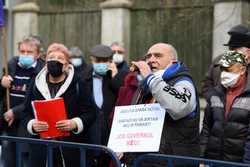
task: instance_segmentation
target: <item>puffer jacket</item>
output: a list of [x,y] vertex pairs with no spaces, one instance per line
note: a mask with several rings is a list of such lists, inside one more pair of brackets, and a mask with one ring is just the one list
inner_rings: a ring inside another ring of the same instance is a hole
[[250,75],[248,74],[246,87],[240,95],[236,97],[226,119],[224,116],[225,109],[226,90],[220,85],[211,92],[211,96],[207,106],[205,110],[205,115],[203,123],[203,128],[201,134],[200,140],[201,148],[201,157],[212,159],[217,159],[227,161],[242,162],[243,160],[245,143],[247,138],[247,133],[249,125],[250,117],[250,106],[249,108],[250,100]]

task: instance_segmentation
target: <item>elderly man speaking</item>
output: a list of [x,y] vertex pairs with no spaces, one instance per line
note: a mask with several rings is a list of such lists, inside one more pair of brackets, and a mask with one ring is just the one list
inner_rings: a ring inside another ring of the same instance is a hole
[[[159,152],[163,154],[190,156],[199,156],[199,107],[197,91],[186,66],[181,62],[177,60],[177,51],[172,45],[164,43],[158,43],[149,48],[144,61],[134,62],[132,63],[138,68],[143,79],[144,77],[142,92],[134,95],[138,97],[132,99],[140,99],[134,103],[137,104],[141,104],[149,102],[157,102],[166,110],[166,114],[161,139],[160,149]],[[157,164],[155,161],[153,164],[149,163],[145,163],[145,166],[162,166],[162,164]]]

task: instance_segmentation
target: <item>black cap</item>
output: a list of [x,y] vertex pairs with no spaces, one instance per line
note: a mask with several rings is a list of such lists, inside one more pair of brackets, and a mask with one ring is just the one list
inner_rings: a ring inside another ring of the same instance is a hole
[[237,25],[233,27],[228,31],[228,33],[230,36],[230,38],[227,44],[224,44],[224,46],[235,47],[248,47],[249,49],[250,45],[250,29],[249,29],[246,27],[242,25]]
[[113,52],[109,46],[103,45],[97,45],[93,47],[90,52],[91,56],[93,56],[99,58],[108,58],[113,56]]
[[235,35],[236,34],[241,35],[239,34],[243,35],[247,34],[250,30],[248,30],[250,29],[242,25],[237,25],[233,27],[228,31],[229,36],[230,35]]
[[224,44],[224,46],[235,47],[248,47],[249,49],[250,45],[250,36],[246,35],[242,35],[236,34],[238,35],[231,35],[231,36],[227,44]]
[[247,35],[249,38],[245,45],[246,45],[247,48],[250,48],[250,30],[247,34]]

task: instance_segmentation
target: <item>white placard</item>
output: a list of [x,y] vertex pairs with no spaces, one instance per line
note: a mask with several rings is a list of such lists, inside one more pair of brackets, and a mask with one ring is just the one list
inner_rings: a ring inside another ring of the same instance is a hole
[[147,104],[124,106],[119,106],[115,107],[115,110],[111,132],[109,137],[108,146],[111,149],[115,152],[155,152],[159,151],[160,142],[163,126],[165,115],[165,110],[157,103],[153,104]]

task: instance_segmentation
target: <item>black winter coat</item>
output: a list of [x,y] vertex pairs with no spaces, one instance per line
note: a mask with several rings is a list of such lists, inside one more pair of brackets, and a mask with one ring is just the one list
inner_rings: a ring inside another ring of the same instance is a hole
[[236,97],[228,114],[227,119],[225,119],[224,115],[225,109],[224,111],[225,105],[226,91],[221,85],[217,87],[211,92],[211,96],[207,106],[205,110],[205,115],[203,123],[203,128],[201,134],[200,140],[201,146],[201,156],[205,158],[211,159],[215,159],[227,161],[242,162],[243,160],[244,150],[250,119],[250,106],[249,108],[250,100],[250,74],[247,77],[247,82],[245,90],[237,97]]
[[[103,103],[102,108],[99,108],[96,104],[95,107],[97,112],[97,116],[95,121],[93,125],[91,127],[89,136],[91,137],[90,142],[94,144],[107,145],[110,130],[108,125],[109,123],[109,116],[113,109],[117,98],[120,87],[123,85],[124,79],[127,74],[127,72],[122,71],[117,74],[114,78],[111,77],[111,73],[109,70],[108,72],[104,77],[103,75],[102,87],[103,99]],[[84,71],[83,78],[85,82],[86,82],[90,89],[93,96],[93,69],[94,68],[90,67]]]
[[126,61],[123,61],[123,62],[117,65],[118,73],[124,73],[128,74],[129,73],[129,69],[128,65]]
[[[77,77],[77,74],[75,73],[70,81],[71,82],[67,82],[67,78],[64,83],[61,87],[58,92],[64,92],[58,97],[62,97],[64,100],[67,118],[70,119],[77,117],[80,118],[83,124],[83,130],[81,133],[77,134],[70,132],[70,136],[66,137],[62,137],[56,140],[58,140],[81,143],[87,143],[87,135],[88,129],[94,120],[95,118],[95,110],[93,106],[93,99],[85,83]],[[26,105],[25,112],[25,116],[23,121],[27,128],[29,120],[34,119],[34,114],[32,108],[31,101],[36,100],[41,100],[48,99],[44,97],[46,97],[47,93],[44,93],[44,89],[47,92],[46,83],[42,84],[37,84],[37,77],[30,87],[26,100],[25,107]],[[62,156],[67,167],[71,167],[79,166],[80,156],[79,149],[63,147],[56,151],[62,151],[56,154],[56,157],[60,157]],[[31,147],[31,155],[30,159],[29,166],[36,166],[41,167],[46,166],[46,148],[42,145],[35,145]],[[34,138],[39,138],[39,135],[33,135]],[[65,91],[60,91],[63,86]],[[38,76],[41,74],[39,72]],[[52,110],[48,112],[53,112]]]
[[[63,140],[65,141],[78,142],[82,143],[85,142],[82,137],[84,136],[84,131],[85,133],[90,125],[91,125],[95,118],[95,110],[94,108],[92,95],[91,95],[86,87],[85,83],[80,80],[75,74],[72,81],[69,86],[67,90],[60,96],[64,99],[65,106],[67,118],[70,119],[75,117],[79,117],[82,121],[83,122],[84,130],[82,133],[78,134],[71,133],[70,137],[64,137]],[[27,125],[27,124],[30,120],[35,118],[31,103],[31,101],[36,100],[45,100],[45,99],[34,83],[31,85],[31,89],[29,90],[25,105],[25,116],[23,120],[24,124]]]
[[[10,135],[14,135],[25,136],[27,135],[23,127],[20,127],[20,120],[22,116],[22,113],[25,107],[23,103],[20,104],[13,107],[12,108],[15,118],[15,120],[12,125],[11,127],[7,127],[7,122],[4,121],[3,115],[7,109],[6,104],[6,98],[5,100],[6,94],[6,88],[4,88],[0,83],[0,99],[1,103],[0,114],[0,130],[7,130],[7,133]],[[17,57],[13,57],[8,63],[8,75],[9,75],[13,78],[14,78],[18,64],[17,65],[19,56],[15,56]],[[36,76],[40,71],[43,67],[45,63],[42,59],[38,59],[37,62],[37,64],[35,68],[31,77],[32,78]]]

